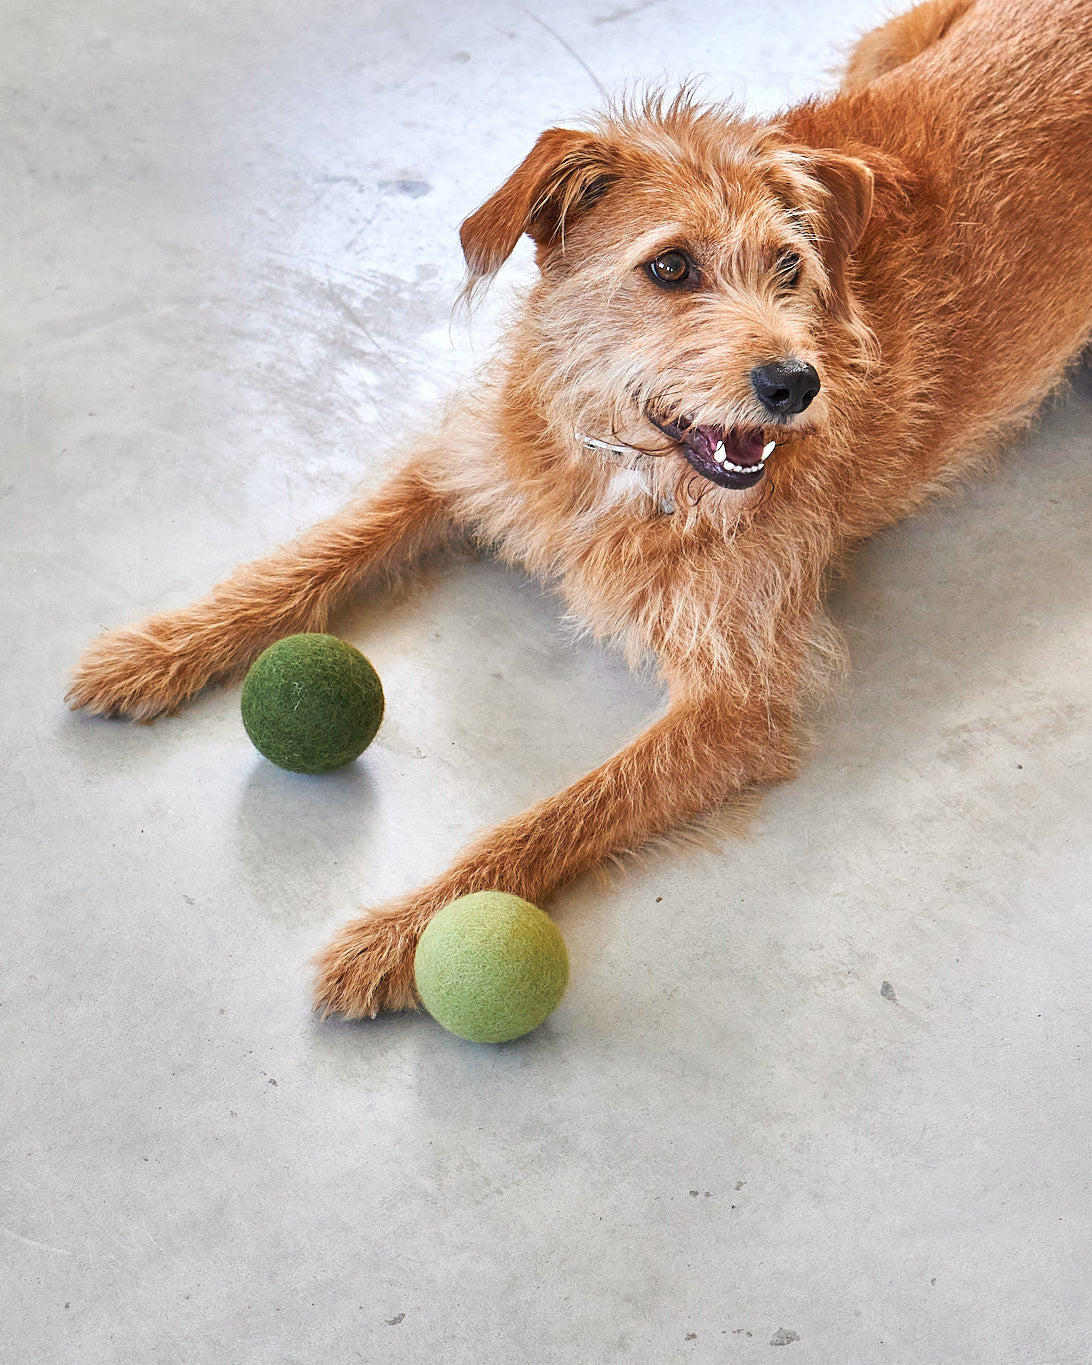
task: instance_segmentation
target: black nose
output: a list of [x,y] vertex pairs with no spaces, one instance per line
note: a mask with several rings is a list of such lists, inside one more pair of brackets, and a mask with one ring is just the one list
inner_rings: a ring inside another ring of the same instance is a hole
[[806,409],[819,392],[821,387],[818,373],[812,365],[791,358],[758,366],[752,370],[750,377],[754,392],[767,410],[774,416],[785,417],[800,413]]

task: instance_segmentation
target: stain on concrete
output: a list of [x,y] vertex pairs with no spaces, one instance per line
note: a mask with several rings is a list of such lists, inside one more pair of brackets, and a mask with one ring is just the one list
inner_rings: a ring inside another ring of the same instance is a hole
[[[397,431],[419,417],[423,401],[434,401],[439,353],[435,346],[421,346],[421,337],[446,327],[450,313],[450,292],[424,267],[418,267],[412,280],[381,272],[333,270],[322,263],[268,258],[260,288],[255,291],[254,307],[240,317],[232,299],[224,298],[223,308],[231,307],[242,360],[234,378],[277,400],[278,414],[325,450],[337,444],[335,425],[344,422],[345,440],[359,440],[361,423],[368,418],[371,403],[384,431]],[[357,457],[349,455],[345,468],[357,469]]]
[[799,1334],[791,1329],[783,1328],[779,1328],[770,1339],[770,1346],[782,1346],[794,1343],[800,1340]]
[[880,988],[880,993],[882,998],[898,1005],[896,994],[892,985],[889,981],[883,981]]
[[365,186],[358,178],[347,175],[324,175],[315,177],[315,183],[322,185],[343,185],[361,191],[365,191]]
[[383,193],[396,194],[412,198],[419,198],[428,194],[433,189],[429,181],[415,179],[393,179],[378,182],[378,187]]
[[643,0],[643,2],[629,7],[620,7],[606,14],[592,17],[590,22],[594,25],[601,25],[616,22],[640,13],[658,4],[660,0]]

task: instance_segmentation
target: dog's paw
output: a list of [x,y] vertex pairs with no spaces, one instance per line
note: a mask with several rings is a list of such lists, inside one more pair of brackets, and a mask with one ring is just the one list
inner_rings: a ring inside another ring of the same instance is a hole
[[423,925],[411,902],[404,902],[346,924],[332,941],[316,958],[315,1007],[323,1016],[339,1014],[349,1018],[374,1017],[378,1012],[416,1009],[418,1004],[414,981],[414,956]]
[[73,709],[85,709],[95,714],[145,720],[173,711],[207,681],[196,662],[145,627],[115,630],[103,635],[88,647],[75,671],[66,699]]

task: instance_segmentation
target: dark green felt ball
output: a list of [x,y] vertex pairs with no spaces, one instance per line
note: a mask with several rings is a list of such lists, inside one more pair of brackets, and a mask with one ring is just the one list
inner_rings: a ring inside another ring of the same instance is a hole
[[553,921],[533,904],[508,893],[490,891],[470,894],[453,901],[436,914],[423,931],[415,956],[416,987],[425,1007],[444,1028],[469,1041],[496,1043],[518,1038],[541,1024],[560,1002],[568,981],[568,958],[563,938]]
[[323,633],[290,635],[268,647],[252,664],[242,688],[241,705],[243,724],[254,746],[270,761],[288,771],[311,774],[333,771],[355,760],[375,737],[384,713],[384,697],[380,680],[370,662],[348,642]]

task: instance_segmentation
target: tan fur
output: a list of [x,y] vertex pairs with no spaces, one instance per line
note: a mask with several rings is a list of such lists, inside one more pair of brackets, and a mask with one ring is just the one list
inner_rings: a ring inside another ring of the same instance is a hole
[[[764,125],[681,98],[608,111],[589,131],[550,129],[497,194],[462,227],[472,286],[496,272],[524,231],[536,240],[540,274],[491,364],[452,409],[437,438],[415,449],[386,485],[263,562],[245,567],[196,605],[102,637],[84,655],[69,696],[77,707],[144,718],[172,710],[206,684],[238,676],[264,644],[292,631],[323,628],[344,596],[452,538],[474,541],[546,579],[595,636],[621,644],[635,662],[653,657],[667,688],[667,710],[638,739],[576,784],[477,839],[445,873],[419,891],[348,924],[319,958],[317,1005],[352,1016],[414,1005],[413,952],[422,926],[450,898],[476,889],[503,888],[540,903],[581,873],[755,787],[793,774],[807,661],[824,632],[819,599],[829,567],[860,539],[906,515],[1028,419],[1092,329],[1092,0],[931,0],[861,41],[842,90]],[[761,429],[779,444],[755,488],[737,492],[703,478],[648,413],[721,429]],[[749,378],[753,367],[788,356],[815,366],[823,387],[806,411],[777,422],[760,406]],[[685,248],[700,266],[700,287],[680,292],[656,285],[645,267],[657,254]],[[779,272],[789,250],[803,263],[792,287]],[[578,432],[620,450],[588,450]]]
[[909,60],[940,40],[948,33],[953,23],[974,4],[976,0],[924,0],[921,4],[865,35],[857,44],[848,62],[843,78],[843,88],[855,90]]

